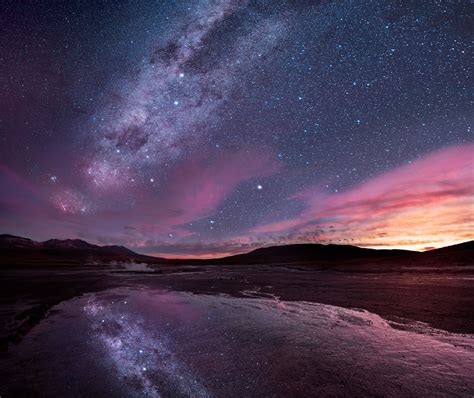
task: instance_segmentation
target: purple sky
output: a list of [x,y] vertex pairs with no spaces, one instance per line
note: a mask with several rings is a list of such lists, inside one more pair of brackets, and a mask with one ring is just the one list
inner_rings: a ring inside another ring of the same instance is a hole
[[137,1],[132,4],[7,4],[1,14],[0,54],[0,231],[43,240],[50,238],[80,238],[98,244],[122,244],[140,252],[174,257],[227,255],[265,245],[299,242],[348,243],[371,247],[400,247],[420,250],[473,239],[473,82],[469,72],[472,49],[473,4],[402,5],[392,0],[374,4],[345,1],[335,3],[222,1],[162,2]]

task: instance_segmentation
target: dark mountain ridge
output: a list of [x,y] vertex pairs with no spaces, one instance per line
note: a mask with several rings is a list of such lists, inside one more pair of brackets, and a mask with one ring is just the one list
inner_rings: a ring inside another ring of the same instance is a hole
[[326,264],[359,262],[363,261],[380,262],[395,262],[402,261],[412,265],[432,263],[441,260],[448,264],[453,262],[467,264],[472,262],[474,247],[474,240],[455,245],[432,250],[427,252],[419,252],[404,250],[371,249],[348,245],[324,244],[294,244],[259,248],[250,252],[217,259],[190,259],[186,260],[174,259],[167,259],[139,254],[125,247],[116,245],[100,246],[78,239],[52,239],[42,242],[34,241],[30,239],[6,234],[2,234],[0,238],[0,260],[4,262],[9,261],[15,264],[34,261],[40,263],[63,261],[79,263],[95,261],[101,262],[114,261],[127,261],[146,262],[152,264],[185,265],[221,265],[244,264],[278,264],[305,263]]
[[79,239],[68,239],[62,240],[56,239],[52,239],[42,242],[34,241],[30,239],[6,234],[0,235],[0,259],[4,259],[18,264],[23,258],[27,263],[34,259],[34,262],[46,262],[50,261],[54,262],[63,261],[72,262],[97,261],[125,261],[158,262],[160,258],[152,257],[136,253],[122,246],[111,245],[107,246],[103,246],[95,245]]
[[418,253],[413,251],[401,250],[380,250],[363,248],[355,246],[330,244],[326,245],[320,244],[291,244],[289,245],[275,246],[259,248],[247,253],[246,253],[209,261],[217,261],[224,260],[228,263],[239,263],[243,262],[248,263],[285,263],[299,261],[299,262],[320,261],[340,261],[353,260],[367,258],[383,258],[400,256]]

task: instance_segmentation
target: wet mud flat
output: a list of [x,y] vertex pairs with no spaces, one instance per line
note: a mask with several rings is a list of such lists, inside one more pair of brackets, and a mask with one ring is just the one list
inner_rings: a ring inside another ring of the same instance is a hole
[[415,273],[399,272],[380,274],[321,271],[273,266],[234,266],[226,267],[187,267],[146,271],[112,271],[107,268],[45,271],[29,270],[2,272],[1,279],[8,293],[2,292],[1,323],[10,327],[10,334],[4,330],[4,336],[11,336],[16,315],[19,324],[33,314],[38,316],[0,355],[1,380],[8,380],[0,389],[1,396],[232,396],[408,396],[431,395],[472,396],[474,392],[474,354],[472,313],[474,278],[467,273]]

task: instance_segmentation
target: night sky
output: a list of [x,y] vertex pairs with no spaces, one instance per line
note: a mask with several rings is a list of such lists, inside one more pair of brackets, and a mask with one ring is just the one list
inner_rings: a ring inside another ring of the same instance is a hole
[[143,253],[168,256],[221,256],[267,245],[308,242],[355,244],[368,247],[400,247],[420,250],[472,239],[474,206],[473,65],[474,5],[472,1],[231,1],[136,1],[128,2],[2,2],[0,16],[0,231],[41,240],[53,238],[78,238],[100,244],[121,244]]

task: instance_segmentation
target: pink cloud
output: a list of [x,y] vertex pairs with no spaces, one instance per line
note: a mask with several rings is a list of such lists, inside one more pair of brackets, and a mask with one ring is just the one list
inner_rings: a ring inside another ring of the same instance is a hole
[[0,178],[2,190],[0,192],[0,202],[1,210],[6,210],[4,215],[1,211],[1,216],[10,217],[12,214],[17,213],[36,214],[44,210],[48,206],[45,199],[44,195],[38,190],[26,179],[8,167],[0,164]]
[[55,199],[62,199],[65,206],[64,197],[47,194],[44,188],[37,187],[28,179],[4,165],[0,165],[0,225],[3,232],[21,235],[25,235],[38,239],[44,239],[52,237],[75,237],[75,233],[70,231],[75,231],[78,225],[78,220],[69,214],[71,209],[70,203],[61,211],[56,206],[59,202],[55,203]]
[[[278,163],[271,157],[264,153],[253,151],[241,151],[236,153],[228,152],[221,152],[210,159],[197,158],[190,160],[176,169],[167,182],[162,188],[164,192],[158,201],[144,204],[143,207],[149,219],[156,222],[142,224],[137,228],[147,236],[171,232],[177,237],[185,237],[192,234],[181,226],[206,217],[213,214],[224,199],[241,183],[252,178],[267,176],[278,172]],[[144,219],[142,214],[139,219]]]
[[449,148],[435,152],[411,163],[385,173],[341,194],[326,194],[317,186],[294,195],[289,199],[302,199],[306,204],[306,209],[297,217],[259,226],[253,229],[251,233],[264,234],[297,232],[305,233],[324,224],[334,226],[333,240],[348,239],[367,246],[395,246],[403,241],[403,246],[411,246],[406,242],[412,242],[411,247],[418,248],[417,242],[432,242],[434,246],[472,239],[474,200],[474,145],[468,144]]
[[251,232],[256,234],[263,233],[276,233],[289,230],[293,228],[301,226],[301,224],[305,222],[305,219],[302,217],[298,217],[290,219],[278,221],[253,228]]

